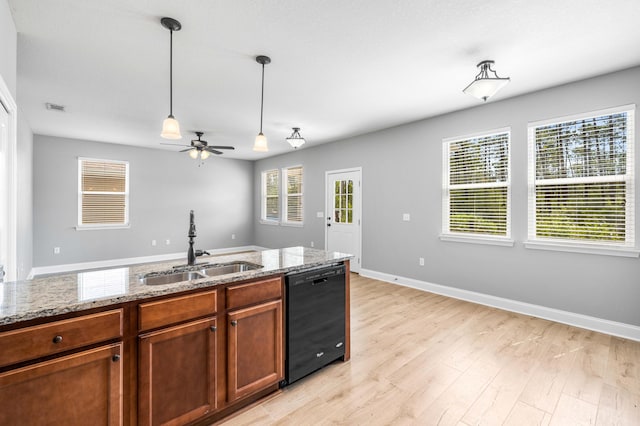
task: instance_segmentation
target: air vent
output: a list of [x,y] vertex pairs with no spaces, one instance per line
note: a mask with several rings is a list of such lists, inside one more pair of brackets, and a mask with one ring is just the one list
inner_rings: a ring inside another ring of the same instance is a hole
[[49,110],[54,110],[62,112],[65,112],[65,106],[50,103],[46,103],[46,108]]

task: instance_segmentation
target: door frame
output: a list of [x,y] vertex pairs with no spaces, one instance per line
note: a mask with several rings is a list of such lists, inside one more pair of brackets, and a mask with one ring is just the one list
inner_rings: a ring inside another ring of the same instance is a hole
[[[0,241],[0,244],[6,245],[5,249],[7,250],[4,281],[12,281],[17,280],[17,166],[17,105],[9,89],[1,75],[0,76],[0,108],[4,108],[8,114],[8,126],[6,146],[6,151],[7,155],[6,162],[0,170],[5,169],[5,174],[7,194],[6,217],[0,214],[0,220],[5,220],[8,227],[8,233],[6,241]],[[5,200],[0,200],[4,204]]]
[[357,245],[358,253],[356,256],[355,263],[352,259],[351,266],[352,264],[351,270],[353,270],[353,264],[357,264],[357,271],[353,272],[359,272],[362,267],[362,261],[363,257],[362,250],[362,220],[363,212],[362,207],[363,189],[362,166],[335,170],[325,171],[325,180],[324,185],[325,191],[324,202],[325,206],[324,210],[325,214],[325,221],[323,221],[324,231],[324,246],[326,251],[328,248],[328,228],[326,225],[326,215],[329,214],[328,205],[328,183],[329,175],[333,174],[350,172],[354,172],[358,173],[359,179],[359,196],[356,203],[356,207],[358,208],[359,216],[359,229]]

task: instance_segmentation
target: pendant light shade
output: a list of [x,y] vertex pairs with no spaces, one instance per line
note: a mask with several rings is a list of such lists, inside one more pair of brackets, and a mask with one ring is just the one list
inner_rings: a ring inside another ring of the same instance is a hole
[[268,152],[268,144],[267,139],[262,130],[263,119],[264,89],[264,69],[265,65],[270,63],[271,59],[266,56],[261,55],[256,57],[256,62],[262,65],[262,78],[261,101],[260,124],[260,131],[256,138],[254,142],[253,151],[260,152]]
[[293,132],[291,136],[287,137],[286,140],[294,149],[296,149],[301,146],[305,143],[305,139],[299,134],[300,128],[294,128],[296,127],[292,128]]
[[182,28],[180,22],[172,18],[164,17],[161,20],[161,25],[170,31],[170,105],[170,112],[167,118],[163,122],[161,137],[168,139],[181,139],[180,129],[178,121],[174,117],[172,113],[172,39],[173,31],[178,31]]
[[[488,98],[492,96],[505,86],[510,82],[510,78],[500,78],[495,71],[491,69],[491,65],[495,62],[490,60],[486,60],[479,63],[476,67],[480,68],[480,72],[476,76],[473,82],[468,85],[463,91],[463,92],[486,102]],[[493,73],[493,76],[492,76],[488,73]]]

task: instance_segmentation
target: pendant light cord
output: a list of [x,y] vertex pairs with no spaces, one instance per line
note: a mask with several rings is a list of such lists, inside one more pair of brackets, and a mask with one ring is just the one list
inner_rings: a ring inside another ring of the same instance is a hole
[[172,110],[172,40],[173,30],[170,30],[170,117],[173,117]]
[[260,124],[260,132],[262,135],[263,119],[263,110],[264,90],[264,69],[265,65],[266,64],[262,63],[262,79],[261,98],[261,105]]

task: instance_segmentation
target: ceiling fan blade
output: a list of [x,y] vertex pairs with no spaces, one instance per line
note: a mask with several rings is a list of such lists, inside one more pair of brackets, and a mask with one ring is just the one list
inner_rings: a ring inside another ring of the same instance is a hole
[[232,146],[211,146],[208,148],[222,149],[226,149],[232,150],[236,149]]
[[216,150],[211,147],[208,147],[203,150],[205,150],[212,153],[219,155],[223,154],[223,152]]
[[178,152],[185,152],[190,151],[194,148],[189,148],[181,150]]
[[167,143],[165,143],[161,142],[160,144],[164,145],[175,146],[179,146],[186,147],[190,145],[181,144]]

